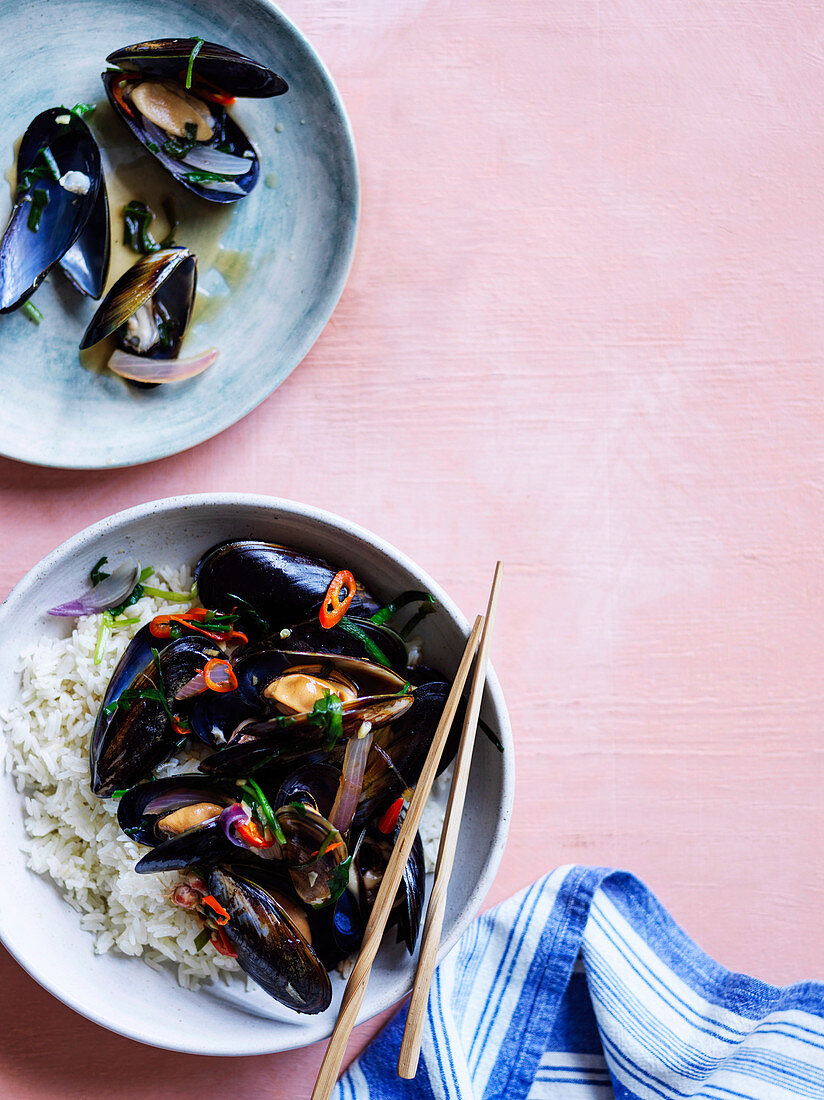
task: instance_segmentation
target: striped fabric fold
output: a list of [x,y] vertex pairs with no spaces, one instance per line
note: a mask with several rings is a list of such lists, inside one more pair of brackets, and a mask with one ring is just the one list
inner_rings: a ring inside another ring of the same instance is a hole
[[641,882],[626,872],[576,866],[560,868],[476,920],[436,972],[431,991],[420,1065],[414,1082],[397,1078],[396,1065],[405,1018],[404,1008],[345,1074],[336,1087],[335,1100],[385,1100],[408,1097],[432,1100],[678,1100],[692,1096],[716,1100],[824,1100],[824,983],[806,982],[779,988],[720,967],[692,942]]

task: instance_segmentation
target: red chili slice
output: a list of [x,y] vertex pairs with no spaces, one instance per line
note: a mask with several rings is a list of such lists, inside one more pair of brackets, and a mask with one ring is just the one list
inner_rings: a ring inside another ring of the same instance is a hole
[[228,642],[237,641],[244,643],[248,642],[248,637],[243,633],[234,629],[227,631],[215,631],[196,625],[196,623],[207,621],[207,617],[212,614],[207,608],[194,608],[189,611],[179,614],[167,614],[155,616],[149,624],[150,633],[155,637],[166,638],[171,636],[172,623],[176,623],[216,641]]
[[248,822],[235,825],[235,832],[245,843],[251,847],[261,849],[267,849],[273,846],[275,842],[274,837],[268,838],[266,834],[261,830],[255,822],[250,820]]
[[218,658],[213,658],[207,662],[202,671],[204,682],[209,690],[219,693],[227,693],[236,689],[238,685],[237,678],[231,665],[228,661]]
[[356,583],[352,573],[347,570],[342,570],[335,575],[328,588],[319,612],[319,620],[322,627],[326,629],[333,627],[342,619],[352,602],[355,592]]
[[380,831],[385,834],[389,834],[393,832],[397,825],[400,813],[404,804],[404,799],[402,795],[391,805],[378,821],[377,826]]
[[237,958],[237,953],[224,932],[220,928],[212,931],[211,943],[220,955],[232,958]]
[[230,916],[226,909],[212,895],[208,895],[202,899],[202,904],[212,910],[213,914],[215,914],[213,918],[218,925],[222,927],[229,922]]

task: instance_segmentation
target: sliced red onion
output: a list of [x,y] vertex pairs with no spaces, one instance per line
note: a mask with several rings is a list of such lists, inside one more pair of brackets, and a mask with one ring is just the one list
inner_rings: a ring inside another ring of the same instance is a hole
[[254,163],[253,159],[222,152],[207,146],[195,145],[185,156],[183,164],[199,171],[206,171],[228,176],[243,176],[251,170]]
[[248,847],[236,836],[234,830],[234,825],[245,823],[250,820],[248,815],[240,803],[234,803],[223,811],[218,819],[218,823],[231,843],[239,847],[244,848]]
[[351,738],[347,741],[340,784],[329,819],[330,824],[342,834],[348,830],[354,815],[362,789],[367,758],[373,742],[373,734],[369,732],[364,736]]
[[121,565],[113,571],[111,575],[75,599],[50,609],[47,613],[54,616],[77,617],[97,613],[119,605],[128,597],[138,582],[140,573],[139,563]]
[[201,694],[207,690],[207,685],[201,671],[179,688],[175,695],[175,700],[180,701]]
[[113,352],[107,364],[110,370],[122,377],[132,380],[149,383],[165,383],[189,379],[203,372],[215,362],[219,355],[219,349],[209,348],[195,356],[182,359],[154,359],[133,355],[118,349]]

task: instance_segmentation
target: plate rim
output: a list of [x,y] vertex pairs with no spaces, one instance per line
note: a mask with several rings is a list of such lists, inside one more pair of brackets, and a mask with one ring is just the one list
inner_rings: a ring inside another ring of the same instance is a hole
[[359,163],[353,127],[339,89],[329,70],[307,36],[272,0],[251,0],[260,7],[266,9],[297,39],[316,67],[320,79],[328,92],[335,113],[340,120],[343,145],[347,151],[353,195],[353,218],[336,282],[328,298],[328,305],[321,323],[310,331],[298,345],[293,357],[295,361],[283,378],[269,390],[249,403],[236,403],[231,407],[243,409],[216,430],[208,429],[187,439],[184,446],[161,447],[150,450],[141,457],[95,462],[50,460],[28,454],[23,446],[12,453],[0,438],[0,458],[46,469],[77,470],[117,470],[142,465],[183,454],[223,433],[250,414],[273,395],[301,364],[329,324],[348,282],[357,248],[361,214],[362,192]]
[[[394,545],[355,522],[330,511],[289,499],[261,494],[223,493],[188,494],[151,500],[105,516],[66,539],[35,563],[0,602],[0,630],[8,613],[37,586],[41,578],[65,557],[75,555],[85,545],[111,529],[150,517],[158,518],[167,512],[206,507],[254,507],[311,521],[355,537],[424,581],[453,620],[468,634],[469,621],[441,586],[428,573]],[[504,746],[501,789],[501,812],[497,818],[485,868],[449,934],[442,939],[436,960],[440,962],[453,948],[475,918],[496,877],[505,850],[514,802],[515,780],[514,744],[508,710],[500,683],[491,661],[488,666],[487,685],[500,725],[500,738]],[[83,1017],[113,1033],[159,1049],[218,1057],[239,1057],[300,1049],[329,1037],[335,1022],[330,1019],[327,1036],[285,1047],[255,1040],[235,1049],[216,1048],[211,1035],[209,1049],[178,1042],[161,1043],[140,1033],[139,1021],[130,1029],[114,1025],[93,1005],[80,1004],[69,992],[55,987],[55,982],[35,958],[31,961],[25,952],[6,941],[0,912],[0,942],[26,973],[50,994]],[[394,982],[382,1002],[373,1008],[364,1002],[358,1014],[356,1026],[397,1005],[412,988],[403,978]]]

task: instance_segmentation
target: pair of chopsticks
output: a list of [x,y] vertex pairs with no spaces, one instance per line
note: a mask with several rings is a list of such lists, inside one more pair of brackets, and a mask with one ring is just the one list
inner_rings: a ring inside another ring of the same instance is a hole
[[503,566],[498,561],[485,616],[477,616],[422,771],[382,880],[365,932],[359,955],[346,986],[337,1020],[315,1083],[311,1100],[328,1100],[332,1093],[351,1033],[363,1000],[371,971],[441,758],[477,650],[478,655],[442,832],[434,883],[427,913],[412,995],[398,1063],[399,1076],[413,1078],[417,1068],[429,991],[439,946],[449,879],[455,855],[475,735],[485,683],[488,652]]

